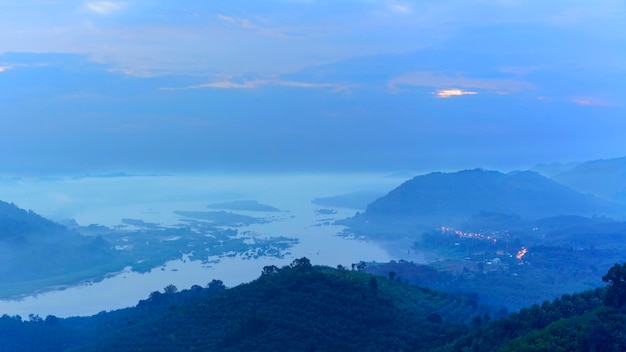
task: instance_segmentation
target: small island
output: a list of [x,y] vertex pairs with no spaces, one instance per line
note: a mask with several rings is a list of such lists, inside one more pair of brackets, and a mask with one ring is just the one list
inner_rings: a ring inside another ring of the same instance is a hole
[[206,208],[213,209],[235,210],[242,211],[249,211],[272,212],[280,212],[281,210],[272,206],[266,205],[259,202],[255,200],[237,200],[239,201],[234,201],[218,203],[208,204]]

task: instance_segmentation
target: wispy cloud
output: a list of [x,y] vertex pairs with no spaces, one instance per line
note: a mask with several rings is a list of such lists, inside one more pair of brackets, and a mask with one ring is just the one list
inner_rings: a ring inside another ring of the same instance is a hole
[[0,72],[4,72],[8,70],[14,68],[10,66],[0,66]]
[[106,15],[123,9],[127,6],[124,2],[104,1],[89,1],[85,3],[85,8],[90,11],[96,13]]
[[218,13],[217,18],[223,22],[246,30],[250,30],[256,32],[260,34],[268,35],[281,38],[289,38],[294,36],[282,30],[273,28],[269,28],[257,23],[258,22],[266,23],[270,22],[266,19],[261,17],[255,17],[256,21],[248,18],[244,18],[224,15]]
[[302,88],[330,88],[334,92],[348,92],[352,86],[344,84],[328,83],[317,83],[271,79],[266,79],[262,80],[253,80],[238,82],[231,80],[221,80],[197,85],[175,88],[170,87],[168,88],[161,88],[161,90],[176,90],[199,89],[205,89],[209,88],[218,89],[253,89],[265,86],[276,86]]
[[419,71],[405,74],[392,79],[388,83],[388,87],[393,91],[397,91],[403,86],[412,86],[438,88],[441,91],[453,91],[458,90],[462,92],[464,88],[485,90],[501,94],[507,94],[518,91],[526,90],[533,87],[530,83],[513,79],[469,78],[462,75],[455,75],[451,76],[427,71]]
[[240,18],[218,14],[217,17],[221,20],[228,23],[248,29],[259,29],[260,27],[252,23],[252,21],[248,19]]
[[472,91],[468,91],[456,88],[452,88],[454,89],[449,89],[437,90],[437,91],[432,94],[434,94],[439,98],[448,98],[456,96],[470,95],[474,95],[478,94],[478,92]]
[[587,97],[579,97],[571,100],[571,102],[572,102],[579,105],[588,106],[608,106],[611,104],[609,104],[605,101],[600,99]]
[[408,5],[399,3],[393,1],[389,3],[389,6],[392,12],[393,12],[401,14],[410,14],[413,12],[411,8]]

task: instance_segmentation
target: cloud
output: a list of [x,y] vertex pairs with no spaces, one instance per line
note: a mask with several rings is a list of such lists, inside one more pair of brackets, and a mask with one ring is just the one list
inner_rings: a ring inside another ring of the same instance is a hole
[[126,7],[126,4],[122,2],[104,1],[90,1],[85,3],[85,8],[92,12],[100,14],[105,15],[121,10]]
[[455,96],[470,95],[474,95],[478,94],[478,92],[472,91],[466,91],[461,89],[455,88],[454,89],[450,89],[438,90],[437,91],[432,94],[434,94],[439,98],[449,98]]
[[253,80],[240,82],[236,82],[231,80],[224,80],[178,88],[161,88],[161,90],[176,90],[199,89],[213,88],[216,89],[252,89],[259,88],[263,86],[277,86],[303,88],[331,88],[333,92],[348,92],[352,86],[343,84],[327,83],[312,83],[308,82],[268,79],[264,80]]
[[437,88],[441,90],[451,90],[465,88],[478,89],[495,92],[499,94],[503,94],[530,89],[533,87],[530,83],[518,80],[510,79],[492,79],[470,78],[460,75],[449,76],[428,71],[419,71],[404,74],[393,79],[388,82],[389,89],[393,91],[398,91],[401,86],[413,86]]
[[243,28],[252,29],[257,29],[260,27],[258,26],[253,24],[249,19],[239,18],[218,14],[217,16],[220,20],[239,26]]
[[588,106],[606,106],[610,105],[607,102],[600,99],[585,97],[578,97],[580,98],[575,98],[570,101],[572,102],[579,105]]
[[403,14],[410,14],[413,12],[411,8],[408,5],[396,3],[397,2],[391,2],[390,4],[390,8],[392,12]]
[[[268,35],[281,38],[290,38],[294,36],[287,33],[278,29],[267,28],[255,23],[253,20],[246,18],[242,18],[218,14],[217,18],[223,22],[227,23],[246,30],[250,30],[261,34]],[[261,17],[255,17],[259,21],[265,23],[270,22],[266,19]]]
[[4,72],[8,70],[14,68],[10,66],[0,66],[0,72]]

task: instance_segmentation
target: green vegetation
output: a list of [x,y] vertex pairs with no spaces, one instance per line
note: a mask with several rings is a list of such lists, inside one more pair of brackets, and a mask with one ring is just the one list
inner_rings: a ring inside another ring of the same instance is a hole
[[103,276],[117,266],[110,265],[119,259],[118,253],[111,248],[110,243],[100,236],[92,237],[81,236],[78,232],[69,230],[32,212],[20,209],[14,205],[0,201],[0,255],[2,262],[0,269],[0,295],[5,297],[26,292],[33,292],[46,286],[72,284],[94,278],[94,271],[97,267],[99,272],[95,277]]
[[[283,268],[266,267],[259,278],[253,282],[225,290],[220,282],[213,281],[205,289],[198,287],[178,292],[175,287],[166,287],[163,293],[155,292],[135,308],[101,314],[87,318],[58,319],[51,317],[17,324],[18,318],[5,317],[5,324],[14,324],[13,331],[21,327],[15,334],[21,337],[28,335],[32,342],[29,348],[20,347],[10,335],[1,333],[10,329],[0,329],[0,350],[33,351],[32,346],[37,346],[46,351],[65,351],[70,345],[72,351],[172,351],[191,350],[216,351],[310,351],[414,350],[420,346],[432,348],[452,340],[460,334],[468,332],[470,324],[476,317],[490,319],[494,313],[491,308],[467,297],[452,295],[424,288],[414,287],[354,270],[312,266],[308,259],[302,258]],[[60,340],[47,343],[50,334],[55,334]],[[46,326],[46,321],[54,321],[54,328]]]
[[213,221],[204,221],[189,219],[177,227],[166,227],[136,219],[122,219],[122,225],[114,229],[96,225],[81,227],[76,223],[68,222],[69,229],[46,219],[32,212],[23,210],[11,204],[0,202],[0,255],[4,264],[0,267],[0,297],[8,298],[37,293],[65,286],[70,286],[89,281],[98,281],[129,266],[136,272],[147,272],[172,260],[178,260],[185,256],[190,259],[205,262],[227,256],[240,256],[250,259],[262,257],[282,257],[287,249],[297,242],[295,238],[280,237],[264,238],[224,227],[269,221],[237,214],[222,212],[199,212],[201,217],[209,218]]
[[[578,292],[603,286],[601,276],[616,262],[622,261],[626,243],[621,231],[626,230],[626,224],[599,219],[584,218],[578,220],[590,226],[569,227],[561,228],[557,219],[550,220],[551,227],[508,232],[501,230],[470,232],[447,229],[422,233],[413,244],[412,251],[423,254],[428,264],[416,264],[405,261],[368,265],[368,271],[385,276],[391,271],[395,272],[402,280],[448,292],[476,295],[484,302],[513,311],[537,303],[556,298],[566,293]],[[523,250],[523,256],[516,258]]]
[[174,213],[183,217],[195,219],[209,222],[214,226],[245,226],[253,224],[270,222],[268,220],[224,211],[174,211]]
[[315,266],[306,258],[301,258],[282,268],[266,266],[257,280],[227,290],[221,281],[213,280],[205,287],[196,286],[180,291],[170,284],[161,292],[155,292],[135,307],[83,318],[30,317],[29,321],[7,316],[0,317],[0,350],[61,352],[134,351],[416,351],[439,352],[466,351],[490,352],[529,351],[619,351],[626,349],[626,311],[609,299],[607,293],[622,280],[626,264],[615,265],[606,276],[608,287],[563,296],[553,301],[534,305],[503,317],[498,310],[480,303],[473,297],[450,294],[426,288],[406,285],[391,271],[387,277],[373,276],[362,271],[365,267],[364,263],[355,264],[353,270]]
[[[413,178],[369,205],[366,211],[336,223],[349,227],[343,233],[348,236],[373,239],[397,252],[399,248],[407,248],[400,254],[428,264],[438,275],[428,283],[412,281],[411,267],[405,264],[403,280],[450,292],[477,295],[485,302],[513,310],[556,298],[565,293],[578,292],[602,286],[600,278],[614,263],[624,261],[626,223],[606,217],[620,207],[607,200],[582,194],[533,172],[515,172],[507,174],[477,169],[451,173],[433,173]],[[389,271],[401,272],[396,263],[394,268],[385,268],[375,272],[385,276]]]

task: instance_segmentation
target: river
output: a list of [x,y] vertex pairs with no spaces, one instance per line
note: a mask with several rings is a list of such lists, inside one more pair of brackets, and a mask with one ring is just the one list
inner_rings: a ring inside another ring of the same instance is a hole
[[[81,316],[132,306],[152,292],[173,284],[182,290],[195,284],[205,285],[213,279],[220,279],[229,287],[256,279],[265,265],[286,265],[296,258],[307,256],[313,264],[335,266],[339,264],[346,266],[359,261],[388,261],[395,258],[375,243],[362,240],[345,238],[336,235],[344,228],[333,225],[320,225],[330,220],[353,216],[357,209],[333,208],[335,214],[318,214],[316,210],[324,207],[310,203],[313,198],[364,191],[384,193],[396,187],[404,180],[377,174],[291,174],[287,175],[204,175],[179,176],[90,177],[49,179],[5,179],[0,182],[0,198],[54,220],[74,219],[81,225],[97,224],[111,226],[119,225],[124,217],[173,226],[181,220],[173,210],[206,210],[206,204],[217,202],[250,199],[281,209],[280,220],[239,228],[240,231],[253,231],[259,236],[282,236],[298,238],[299,242],[288,250],[289,254],[282,259],[272,258],[246,259],[239,256],[224,258],[208,265],[180,258],[143,275],[127,270],[101,281],[52,291],[21,299],[0,301],[0,314],[27,316],[32,313],[41,316],[54,315],[58,317]],[[238,212],[247,215],[259,216],[260,212]]]

